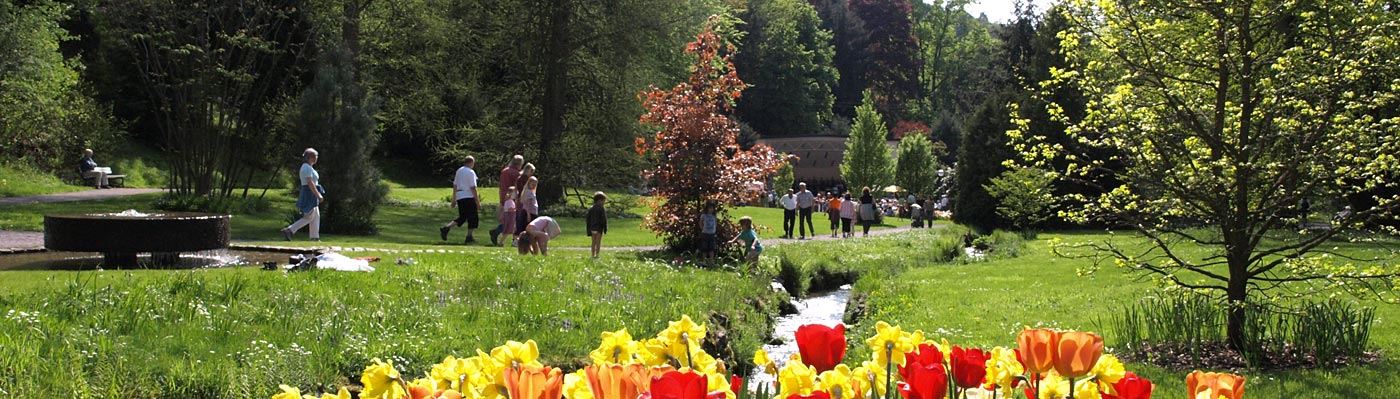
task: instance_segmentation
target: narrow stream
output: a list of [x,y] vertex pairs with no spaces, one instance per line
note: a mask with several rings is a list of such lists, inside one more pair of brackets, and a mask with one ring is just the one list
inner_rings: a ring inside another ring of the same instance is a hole
[[[834,291],[811,294],[807,299],[798,300],[794,304],[799,313],[780,317],[775,325],[773,336],[782,342],[777,345],[765,345],[764,349],[780,369],[788,360],[791,355],[799,353],[794,333],[800,326],[810,324],[819,324],[833,327],[842,322],[847,303],[851,295],[851,285],[844,285]],[[765,383],[770,387],[777,376],[765,374],[760,366],[749,377],[745,385],[751,389]]]

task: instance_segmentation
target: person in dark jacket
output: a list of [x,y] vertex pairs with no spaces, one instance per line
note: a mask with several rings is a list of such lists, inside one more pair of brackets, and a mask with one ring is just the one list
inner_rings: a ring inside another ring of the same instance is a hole
[[99,167],[93,158],[93,151],[90,149],[84,149],[84,156],[79,162],[79,167],[83,178],[93,178],[95,182],[95,188],[101,189],[110,188],[109,182],[107,177],[111,172],[110,168]]
[[600,251],[602,237],[607,231],[607,222],[605,206],[607,197],[603,192],[599,191],[593,195],[594,202],[593,206],[589,209],[586,219],[586,226],[588,233],[592,239],[591,252],[593,258],[598,258]]

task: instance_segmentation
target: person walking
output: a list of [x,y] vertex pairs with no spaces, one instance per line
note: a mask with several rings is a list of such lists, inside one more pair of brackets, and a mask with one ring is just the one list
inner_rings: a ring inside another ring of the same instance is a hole
[[515,232],[507,229],[507,226],[514,226],[514,214],[506,211],[505,204],[515,186],[520,175],[524,160],[523,156],[518,154],[513,156],[507,166],[499,172],[498,187],[498,205],[496,216],[499,224],[490,231],[491,242],[493,246],[499,245],[498,237],[503,234],[512,236]]
[[875,207],[873,197],[869,186],[863,188],[862,193],[859,199],[860,201],[859,216],[863,231],[863,236],[868,236],[870,228],[874,223],[877,216],[877,211]]
[[831,231],[830,238],[836,238],[840,230],[841,216],[841,207],[842,201],[840,197],[834,193],[829,192],[827,193],[826,212],[828,215]]
[[781,197],[779,201],[780,205],[783,209],[783,224],[784,234],[781,238],[791,239],[793,235],[794,226],[797,220],[797,203],[796,198],[792,189],[788,189],[787,193]]
[[842,233],[842,238],[848,238],[853,236],[852,224],[857,214],[857,207],[855,202],[853,201],[849,192],[843,194],[842,202],[840,206],[841,225]]
[[303,214],[302,218],[280,230],[285,240],[291,241],[292,235],[303,227],[309,226],[309,233],[311,241],[320,241],[320,217],[319,206],[324,200],[324,190],[319,183],[319,173],[313,168],[318,160],[318,152],[312,148],[306,148],[303,153],[304,162],[300,168],[299,174],[300,190],[296,204],[297,209]]
[[814,238],[816,234],[812,218],[813,209],[815,205],[815,198],[812,192],[808,190],[805,182],[799,184],[799,191],[796,196],[799,215],[798,223],[799,239],[805,239],[809,230]]
[[602,236],[607,232],[607,220],[605,206],[607,197],[605,193],[598,191],[593,196],[594,204],[588,211],[586,219],[586,226],[588,233],[592,239],[591,254],[593,258],[598,258],[600,252]]
[[474,231],[478,228],[479,222],[478,212],[480,204],[480,198],[478,194],[477,176],[474,170],[474,157],[467,156],[462,167],[456,171],[453,182],[454,198],[452,206],[458,208],[458,217],[440,228],[440,236],[445,242],[452,227],[466,226],[468,230],[464,243],[469,244],[474,243]]

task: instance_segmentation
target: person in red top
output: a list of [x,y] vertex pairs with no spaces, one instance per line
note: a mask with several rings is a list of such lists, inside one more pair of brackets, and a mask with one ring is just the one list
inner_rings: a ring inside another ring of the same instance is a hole
[[[517,181],[520,176],[521,167],[524,163],[523,156],[516,154],[506,168],[502,169],[499,175],[498,185],[499,189],[498,196],[498,204],[504,204],[511,188],[517,186]],[[490,231],[491,242],[493,246],[499,245],[498,241],[498,237],[504,234],[512,237],[516,232],[512,231],[504,231],[506,222],[506,218],[514,218],[514,215],[508,215],[504,214],[501,206],[498,205],[496,214],[498,221],[498,225]]]

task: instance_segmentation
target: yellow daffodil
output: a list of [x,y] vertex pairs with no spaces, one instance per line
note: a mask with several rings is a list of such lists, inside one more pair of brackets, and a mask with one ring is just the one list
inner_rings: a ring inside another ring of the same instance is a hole
[[[874,387],[876,379],[873,372],[864,364],[852,370],[852,374],[850,382],[852,390],[846,398],[853,399],[864,399],[871,396],[879,396],[870,394],[870,392]],[[867,361],[863,363],[874,363],[871,361]]]
[[755,351],[753,359],[755,366],[762,367],[765,373],[772,375],[776,375],[777,371],[776,364],[771,359],[766,351],[762,349],[759,349]]
[[271,399],[302,399],[301,394],[298,388],[288,386],[288,385],[283,384],[278,387],[283,392],[273,395]]
[[649,367],[653,367],[671,364],[672,357],[670,355],[668,345],[662,340],[657,338],[653,338],[638,342],[639,350],[637,353],[642,363]]
[[986,365],[986,379],[988,383],[995,384],[1007,396],[1011,395],[1011,389],[1015,382],[1015,378],[1024,374],[1025,371],[1023,365],[1017,360],[1015,351],[1004,347],[996,347],[991,350]]
[[515,341],[508,341],[504,344],[493,349],[490,353],[492,359],[499,365],[503,367],[532,366],[543,366],[538,360],[539,352],[536,343],[532,340],[528,340],[523,343]]
[[821,373],[818,377],[818,389],[829,393],[832,399],[851,399],[853,388],[853,373],[849,366],[843,364],[839,364],[832,369]]
[[913,351],[916,347],[917,343],[922,342],[922,333],[920,333],[919,340],[914,340],[914,334],[902,332],[898,326],[892,326],[882,321],[876,324],[877,333],[866,341],[875,357],[876,362],[882,365],[892,362],[902,366],[906,364],[904,354]]
[[[892,374],[893,370],[888,371],[884,368],[885,364],[874,360],[875,356],[872,356],[872,360],[864,361],[858,369],[865,369],[863,381],[869,384],[867,390],[871,392],[871,396],[882,397],[886,395],[886,391],[891,385],[889,379],[894,377]],[[861,376],[858,373],[856,377]]]
[[1094,367],[1090,372],[1100,384],[1111,388],[1112,384],[1119,382],[1125,376],[1126,372],[1123,364],[1113,355],[1109,354],[1105,354],[1100,356]]
[[815,368],[802,363],[799,358],[795,357],[782,367],[778,374],[778,379],[780,386],[780,392],[778,396],[784,398],[794,395],[808,395],[817,388],[816,381],[817,374]]
[[359,397],[367,399],[398,399],[407,395],[406,387],[402,385],[398,371],[394,368],[391,362],[385,362],[375,357],[370,365],[366,367],[362,373],[361,380],[364,387]]
[[1075,380],[1074,398],[1100,398],[1101,396],[1097,382],[1087,378],[1082,380]]
[[702,350],[698,350],[691,352],[690,361],[692,364],[692,369],[703,374],[721,373],[719,369],[720,367],[720,362],[712,356]]
[[565,375],[564,379],[563,394],[564,398],[569,399],[595,399],[590,387],[588,377],[584,369],[580,369],[575,372]]
[[468,361],[468,359],[459,359],[452,356],[449,356],[440,363],[431,368],[428,375],[434,382],[434,390],[452,389],[459,391],[466,391],[462,386],[463,380],[470,380],[473,375],[480,373],[479,367],[481,363]]
[[703,341],[706,333],[706,326],[695,323],[687,316],[683,315],[681,320],[669,322],[668,328],[658,334],[658,338],[669,343],[679,342],[683,340],[688,340],[692,346],[698,346],[699,342]]
[[638,349],[638,345],[625,328],[616,332],[603,332],[601,335],[600,347],[589,353],[594,365],[619,364],[629,364],[635,362],[633,355]]
[[500,399],[508,396],[506,389],[504,373],[507,367],[498,363],[492,356],[478,349],[477,356],[467,359],[478,371],[476,374],[469,376],[468,390],[462,392],[472,399]]
[[1069,381],[1058,375],[1058,373],[1051,371],[1044,376],[1040,383],[1039,399],[1061,399],[1066,397],[1071,391]]
[[[323,393],[320,399],[351,399],[351,396],[349,392],[345,387],[341,387],[337,394],[333,395],[329,393]],[[306,396],[306,398],[311,398],[310,396]]]
[[736,396],[731,387],[729,378],[721,373],[707,373],[707,392],[725,392],[725,399],[736,399]]

